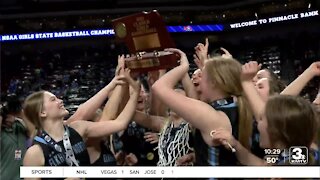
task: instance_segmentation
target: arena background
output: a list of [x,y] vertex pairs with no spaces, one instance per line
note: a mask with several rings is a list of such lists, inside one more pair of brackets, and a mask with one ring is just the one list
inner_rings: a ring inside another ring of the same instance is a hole
[[[63,97],[67,108],[73,112],[79,105],[108,83],[113,76],[117,55],[127,53],[125,45],[116,43],[114,36],[81,37],[23,40],[5,40],[3,35],[9,35],[48,32],[79,31],[83,30],[111,28],[111,20],[123,16],[143,11],[158,10],[168,26],[182,26],[185,32],[171,33],[177,47],[186,52],[190,62],[193,62],[194,47],[200,42],[204,42],[205,37],[209,37],[210,45],[209,50],[214,51],[220,47],[228,49],[236,59],[242,62],[256,60],[275,71],[285,82],[290,82],[314,61],[319,60],[320,54],[320,16],[316,13],[311,16],[297,19],[238,28],[231,28],[231,24],[257,20],[265,18],[284,16],[297,13],[318,12],[320,5],[320,0],[245,0],[241,1],[229,0],[204,0],[200,1],[192,0],[0,0],[0,34],[2,38],[0,42],[1,64],[1,92],[2,98],[9,93],[16,93],[22,97],[40,89],[49,89],[59,97]],[[319,83],[315,78],[303,92],[304,97],[313,99],[317,93]],[[223,25],[223,31],[211,31],[195,32],[191,25],[209,25]],[[193,65],[189,72],[194,71],[195,65]]]

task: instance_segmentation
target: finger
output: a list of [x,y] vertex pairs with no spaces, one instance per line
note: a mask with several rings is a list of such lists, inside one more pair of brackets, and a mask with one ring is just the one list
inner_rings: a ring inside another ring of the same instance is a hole
[[198,54],[193,54],[194,61],[195,60],[199,60],[199,59],[197,55]]
[[150,143],[151,142],[154,140],[150,139],[145,139],[145,141]]
[[154,137],[153,134],[148,134],[143,137],[147,138],[153,138]]
[[201,59],[198,57],[201,57],[201,51],[197,51],[195,52],[198,58]]
[[205,48],[207,49],[209,45],[209,41],[207,37],[205,40]]
[[159,139],[153,136],[152,136],[148,138],[150,141],[157,140]]
[[119,85],[125,85],[127,83],[124,81],[116,81],[116,84]]
[[199,43],[198,42],[197,47],[201,48],[205,46],[203,45],[205,44]]
[[244,72],[245,74],[245,69],[246,71],[245,66],[246,65],[242,65],[241,69],[243,74]]
[[249,62],[247,66],[247,69],[250,70],[252,69],[253,62]]
[[247,62],[243,67],[244,72],[246,73],[247,72],[249,68],[249,64]]
[[120,67],[116,69],[116,75],[119,75],[122,68],[121,65]]
[[220,141],[221,139],[225,139],[220,135],[222,134],[217,133],[215,135],[214,133],[213,140],[221,142]]
[[183,53],[184,55],[184,52],[178,49],[174,48],[166,48],[168,49],[164,49],[166,50],[164,51],[175,52],[182,55]]
[[148,137],[144,137],[145,141],[149,141],[148,142],[152,140],[152,138]]
[[124,59],[124,55],[118,55],[118,65],[121,65],[121,61]]
[[199,61],[198,59],[194,61],[198,68],[202,68],[201,67],[200,59]]
[[125,64],[124,55],[122,55],[121,54],[120,59],[119,65],[122,67],[124,67]]
[[126,80],[126,76],[124,75],[120,75],[116,77],[115,78],[116,82],[118,80]]
[[153,132],[145,132],[144,135],[148,135],[153,134]]
[[129,75],[131,71],[129,68],[125,68],[125,73],[126,71]]
[[183,163],[178,161],[177,162],[177,166],[183,166]]
[[229,51],[222,47],[220,49],[225,53],[223,54],[230,55],[231,55]]
[[177,159],[177,164],[180,165],[184,163],[185,162],[185,158],[183,157]]
[[158,143],[158,140],[153,140],[155,141],[151,141],[150,144],[154,144]]

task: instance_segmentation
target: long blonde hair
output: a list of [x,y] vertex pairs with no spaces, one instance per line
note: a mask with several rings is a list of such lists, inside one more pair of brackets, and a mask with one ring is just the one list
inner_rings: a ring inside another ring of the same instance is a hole
[[24,103],[24,113],[27,119],[34,125],[36,129],[41,130],[42,128],[42,119],[40,116],[41,111],[42,111],[44,99],[44,92],[46,91],[39,91],[32,94],[27,97]]
[[228,95],[237,97],[237,102],[239,109],[239,114],[238,139],[241,143],[241,144],[247,148],[250,148],[250,139],[252,131],[252,127],[253,117],[250,107],[247,100],[243,95],[243,91],[240,78],[241,72],[241,64],[236,60],[232,58],[215,57],[208,60],[205,65],[205,69],[208,75],[209,80],[213,83],[222,91]]

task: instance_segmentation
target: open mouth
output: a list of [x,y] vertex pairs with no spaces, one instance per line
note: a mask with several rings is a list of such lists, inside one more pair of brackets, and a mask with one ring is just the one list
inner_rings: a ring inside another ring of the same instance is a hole
[[198,87],[199,85],[199,83],[195,82],[193,83],[195,87]]

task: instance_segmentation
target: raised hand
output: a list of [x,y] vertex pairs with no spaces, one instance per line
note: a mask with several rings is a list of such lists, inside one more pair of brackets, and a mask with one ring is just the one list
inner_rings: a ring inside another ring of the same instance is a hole
[[225,53],[221,55],[223,56],[222,57],[227,59],[232,58],[233,58],[232,54],[227,50],[225,48],[221,47],[220,49]]
[[122,85],[126,84],[126,79],[124,75],[118,75],[114,77],[110,83],[112,83],[112,85],[117,86],[118,85]]
[[209,43],[208,38],[206,38],[205,43],[205,44],[200,43],[199,42],[195,48],[194,60],[196,64],[198,67],[198,68],[202,69],[204,67],[204,63],[207,58],[208,60],[208,51]]
[[194,61],[194,63],[197,65],[198,69],[202,69],[204,66],[204,62],[201,61],[196,54],[193,55]]
[[189,68],[189,62],[185,53],[182,51],[178,49],[173,48],[169,48],[164,50],[166,51],[179,54],[180,56],[180,66],[184,66],[188,68]]
[[125,161],[125,153],[123,151],[119,151],[114,155],[117,162],[117,165],[123,165]]
[[261,64],[259,64],[255,61],[251,61],[243,65],[242,66],[241,80],[244,81],[249,81],[251,82],[254,77],[260,69],[261,68]]
[[311,73],[312,76],[320,76],[320,61],[318,61],[313,63],[307,68],[306,72],[307,70],[310,74]]
[[192,165],[195,161],[195,153],[190,153],[188,154],[187,154],[183,156],[178,158],[177,161],[177,165],[180,166],[185,166]]
[[118,55],[118,64],[116,68],[115,75],[116,76],[122,74],[123,74],[125,67],[124,55]]
[[151,87],[154,83],[156,81],[159,79],[160,74],[159,70],[155,70],[157,71],[152,71],[148,72],[148,79],[147,79],[149,87]]
[[139,94],[140,92],[141,84],[138,80],[136,81],[132,78],[130,74],[131,70],[127,68],[123,71],[125,72],[123,73],[126,80],[129,84],[130,85],[129,92],[130,90],[130,94],[134,94],[135,93]]
[[126,78],[124,74],[124,68],[125,64],[124,59],[124,55],[119,55],[118,58],[118,64],[115,71],[115,75],[111,82],[110,83],[114,86],[118,85],[122,85],[126,84]]
[[137,165],[138,160],[136,156],[132,153],[131,153],[125,156],[125,164],[131,166],[135,165],[136,163]]
[[148,132],[147,131],[144,135],[144,139],[151,144],[153,144],[158,143],[159,139],[158,133]]

